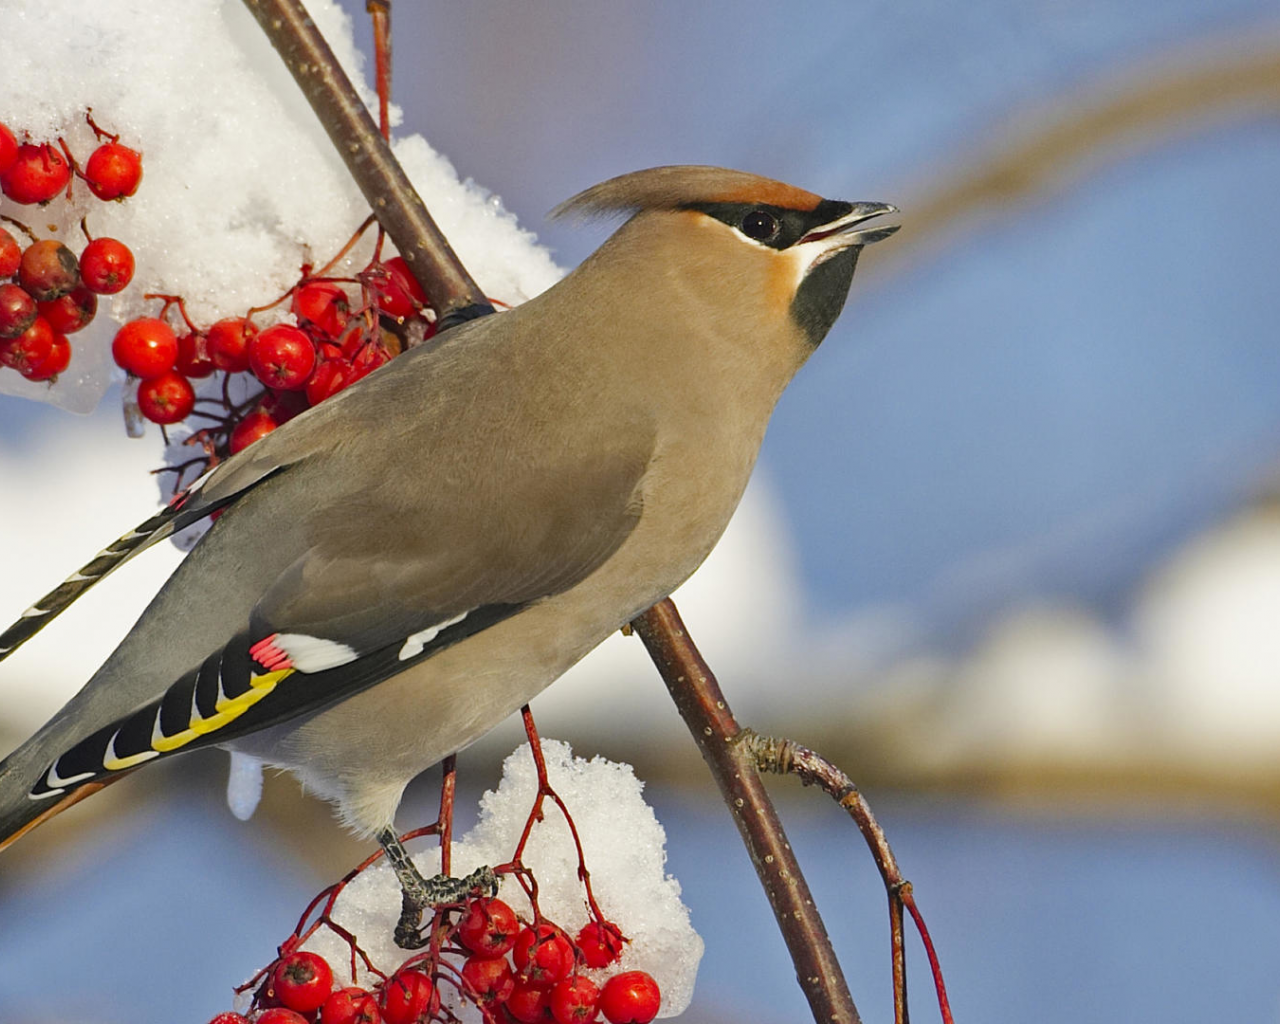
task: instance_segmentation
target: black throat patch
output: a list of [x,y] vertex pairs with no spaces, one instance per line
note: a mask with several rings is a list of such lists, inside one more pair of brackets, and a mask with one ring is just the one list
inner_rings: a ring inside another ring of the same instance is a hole
[[850,288],[861,247],[854,245],[839,251],[813,267],[802,281],[791,304],[790,311],[792,317],[805,334],[811,344],[816,347],[824,338],[842,311]]

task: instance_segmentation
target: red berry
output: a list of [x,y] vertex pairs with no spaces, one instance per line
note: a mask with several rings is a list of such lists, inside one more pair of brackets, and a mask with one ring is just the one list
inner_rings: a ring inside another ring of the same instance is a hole
[[375,998],[371,993],[361,987],[347,987],[334,992],[325,999],[320,1011],[319,1024],[380,1024],[381,1018]]
[[66,334],[81,330],[93,320],[97,310],[97,297],[92,291],[82,287],[52,301],[38,303],[39,313],[49,321],[54,330]]
[[36,302],[25,290],[18,285],[10,283],[0,284],[0,339],[17,337],[29,328],[38,314]]
[[427,295],[409,269],[408,265],[402,257],[397,256],[384,262],[381,267],[382,273],[372,273],[369,277],[369,283],[375,295],[377,304],[381,312],[395,319],[402,320],[413,315],[428,302]]
[[202,379],[211,375],[215,368],[208,354],[207,339],[205,335],[189,332],[178,337],[178,352],[174,368],[184,376],[190,379]]
[[247,320],[240,318],[228,318],[219,321],[212,325],[207,334],[207,346],[209,355],[217,369],[229,372],[239,372],[249,369],[248,341],[257,334],[256,328]]
[[100,237],[90,242],[82,252],[80,260],[80,272],[86,287],[99,294],[114,294],[124,289],[131,282],[135,267],[134,257],[127,245],[113,238]]
[[425,1024],[439,1007],[434,985],[429,976],[421,970],[407,969],[395,974],[386,982],[382,992],[381,1009],[383,1020],[388,1024]]
[[117,142],[111,142],[99,146],[90,156],[85,167],[85,177],[90,189],[100,200],[113,200],[129,197],[136,192],[142,176],[141,154],[136,151]]
[[550,991],[549,1005],[553,1016],[557,1024],[586,1024],[596,1019],[600,990],[593,982],[584,976],[579,975],[559,981]]
[[32,243],[22,254],[18,273],[20,284],[39,302],[47,302],[66,294],[82,286],[78,261],[70,249],[58,241],[46,239]]
[[184,419],[193,409],[195,398],[194,391],[189,381],[176,371],[170,371],[144,380],[138,386],[137,398],[139,409],[146,418],[158,424],[168,425]]
[[40,145],[26,144],[19,146],[15,160],[0,177],[0,187],[8,197],[21,204],[44,203],[56,196],[70,181],[71,170],[67,162],[53,145],[45,143]]
[[256,376],[270,387],[284,390],[301,389],[314,369],[316,359],[315,346],[305,332],[289,324],[278,324],[264,330],[248,341],[249,364]]
[[493,957],[503,956],[514,946],[520,927],[514,911],[501,899],[480,899],[471,903],[468,911],[458,926],[457,937],[463,946],[478,956]]
[[232,1012],[223,1012],[215,1016],[208,1024],[249,1024],[248,1018],[238,1013]]
[[622,953],[623,941],[620,930],[610,922],[601,923],[593,920],[583,927],[577,937],[576,944],[589,968],[603,968],[618,960]]
[[0,226],[0,278],[8,278],[17,273],[21,260],[21,248],[10,232]]
[[231,431],[229,443],[231,453],[235,454],[274,430],[279,425],[268,414],[259,410],[247,414]]
[[347,292],[337,283],[325,281],[311,281],[295,289],[292,298],[292,310],[301,324],[310,324],[319,332],[330,337],[336,337],[346,326],[349,316],[349,298]]
[[352,366],[346,359],[330,359],[317,366],[306,385],[306,395],[309,403],[313,406],[343,389],[348,382],[347,378]]
[[20,371],[28,380],[41,381],[54,379],[68,367],[71,356],[70,344],[64,335],[54,330],[51,346],[48,354],[43,360]]
[[332,970],[323,957],[308,951],[297,951],[283,958],[274,969],[272,977],[274,994],[284,1006],[308,1015],[321,1007],[332,990],[333,984]]
[[509,1014],[522,1024],[549,1024],[554,1020],[550,1006],[550,994],[548,990],[531,985],[518,979],[505,1005]]
[[19,147],[14,136],[5,124],[0,123],[0,175],[9,170],[17,160]]
[[535,926],[526,927],[519,933],[513,949],[513,958],[517,969],[522,977],[535,986],[550,987],[569,975],[573,969],[575,960],[572,943],[558,926],[545,921]]
[[274,1007],[268,1009],[256,1018],[255,1024],[310,1024],[308,1018],[293,1010],[283,1007]]
[[154,318],[139,318],[124,324],[116,334],[112,346],[112,354],[116,363],[132,375],[145,379],[158,376],[173,369],[178,355],[178,343],[173,331],[164,321]]
[[37,316],[26,330],[16,337],[0,344],[0,362],[24,374],[33,368],[37,367],[50,356],[53,345],[54,332],[46,320]]
[[505,1003],[514,988],[515,980],[511,967],[505,958],[485,958],[473,956],[465,961],[461,970],[462,979],[470,991],[481,1004]]
[[649,1024],[657,1015],[661,1002],[660,992],[656,981],[644,971],[631,971],[616,975],[606,981],[600,994],[599,1009],[612,1024]]

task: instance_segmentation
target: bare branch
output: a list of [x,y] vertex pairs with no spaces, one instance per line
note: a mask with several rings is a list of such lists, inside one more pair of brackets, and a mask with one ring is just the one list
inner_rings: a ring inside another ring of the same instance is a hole
[[857,1024],[860,1019],[817,907],[758,772],[751,748],[738,742],[743,735],[714,676],[688,634],[673,603],[668,598],[631,622],[657,667],[729,806],[771,905],[797,971],[797,977],[817,1023]]

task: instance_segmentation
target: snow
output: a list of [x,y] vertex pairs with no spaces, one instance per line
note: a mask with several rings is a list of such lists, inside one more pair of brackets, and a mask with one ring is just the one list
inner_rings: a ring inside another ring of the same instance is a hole
[[[145,293],[181,294],[194,320],[203,325],[273,300],[294,284],[303,262],[325,262],[340,249],[369,211],[314,114],[240,0],[187,0],[180,4],[156,4],[138,0],[49,0],[34,7],[19,0],[0,0],[0,65],[6,69],[6,87],[0,94],[0,122],[38,142],[62,136],[82,163],[95,145],[83,113],[90,106],[97,122],[143,153],[144,177],[137,195],[120,203],[100,203],[79,183],[71,204],[58,198],[42,209],[0,201],[0,213],[16,217],[42,234],[65,239],[77,253],[82,246],[78,223],[87,213],[92,233],[117,237],[130,246],[138,263],[133,284],[113,300],[101,302],[96,322],[72,337],[73,357],[70,371],[53,387],[29,383],[11,372],[0,373],[0,392],[48,401],[78,412],[90,412],[115,376],[106,350],[118,322],[157,310]],[[394,141],[396,151],[423,198],[481,286],[493,297],[514,305],[544,290],[562,274],[548,254],[480,185],[460,181],[451,164],[416,135]],[[307,8],[369,105],[373,103],[352,38],[350,19],[330,0],[310,0]],[[370,242],[351,257],[367,261]]]
[[[597,981],[625,970],[645,970],[657,980],[663,996],[661,1017],[677,1016],[689,1005],[703,946],[680,899],[679,883],[665,873],[665,832],[642,797],[643,786],[629,766],[598,757],[588,760],[574,756],[567,743],[542,739],[550,784],[565,802],[578,830],[596,898],[606,918],[616,923],[630,941],[617,965],[587,974]],[[482,796],[478,824],[453,845],[453,875],[462,876],[483,865],[493,866],[510,861],[531,808],[538,783],[528,743],[507,756],[498,788]],[[571,835],[559,810],[547,800],[544,820],[535,826],[523,859],[538,881],[539,904],[544,916],[574,936],[589,919],[583,888],[577,878],[578,859]],[[375,965],[388,974],[409,956],[391,940],[401,907],[400,891],[392,870],[381,859],[349,884],[337,901],[333,918],[354,934]],[[341,967],[350,961],[349,948],[336,934],[323,927],[303,946],[326,957],[342,980]],[[526,923],[532,919],[531,907],[518,883],[504,875],[499,894]],[[427,878],[439,872],[439,850],[434,847],[414,856],[415,865]],[[376,980],[361,968],[357,983],[370,987]],[[462,1019],[477,1022],[480,1014],[465,1008]]]

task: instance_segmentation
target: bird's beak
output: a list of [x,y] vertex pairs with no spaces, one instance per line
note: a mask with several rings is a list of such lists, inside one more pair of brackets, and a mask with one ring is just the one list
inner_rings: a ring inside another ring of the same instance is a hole
[[853,203],[850,212],[833,221],[811,231],[801,238],[799,244],[822,241],[826,243],[823,247],[834,250],[856,246],[865,246],[889,237],[899,229],[900,225],[877,226],[858,231],[852,230],[871,218],[899,212],[897,208],[890,204],[874,202]]

